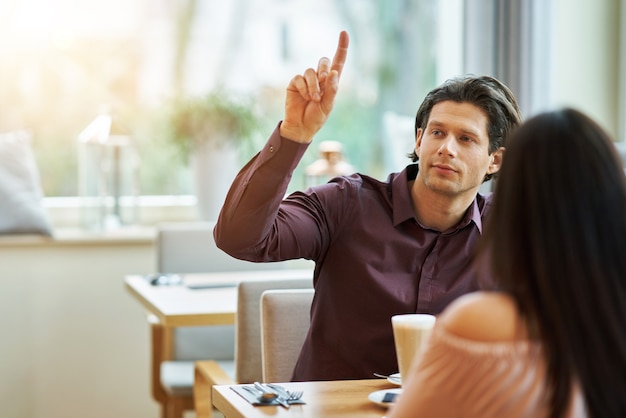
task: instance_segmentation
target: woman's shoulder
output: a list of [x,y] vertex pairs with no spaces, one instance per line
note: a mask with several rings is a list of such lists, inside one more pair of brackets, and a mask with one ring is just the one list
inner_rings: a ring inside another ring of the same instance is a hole
[[525,337],[525,331],[520,329],[521,321],[514,300],[507,294],[500,292],[475,292],[460,297],[450,304],[439,317],[437,321],[449,333],[470,340],[489,342],[501,342],[512,341]]

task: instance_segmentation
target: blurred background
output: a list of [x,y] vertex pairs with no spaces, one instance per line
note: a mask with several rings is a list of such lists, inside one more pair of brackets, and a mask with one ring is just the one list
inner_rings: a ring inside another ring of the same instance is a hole
[[[281,117],[285,88],[292,76],[316,65],[318,57],[333,55],[339,30],[348,30],[352,41],[335,111],[316,139],[341,141],[346,158],[357,170],[381,178],[410,161],[404,155],[411,150],[413,137],[394,138],[395,147],[385,133],[384,115],[388,112],[412,117],[426,92],[449,77],[469,73],[493,74],[511,86],[521,102],[525,116],[556,105],[573,105],[591,113],[619,140],[624,140],[624,25],[624,0],[483,1],[479,0],[297,0],[233,0],[228,2],[208,0],[1,0],[0,9],[0,131],[31,130],[45,197],[69,197],[78,195],[78,135],[101,112],[112,112],[128,126],[140,156],[139,191],[144,196],[188,195],[192,193],[187,160],[168,139],[168,106],[173,98],[207,94],[219,88],[251,97],[261,124],[240,154],[242,162],[254,155]],[[311,147],[300,168],[317,158],[316,147]],[[302,176],[296,175],[291,189],[302,188]]]
[[[509,85],[518,99],[525,117],[558,106],[573,106],[588,113],[610,132],[622,154],[626,156],[626,0],[39,0],[0,0],[0,139],[14,138],[7,132],[29,130],[44,197],[43,204],[53,223],[54,239],[33,235],[0,234],[0,417],[7,418],[157,417],[160,409],[150,394],[150,336],[144,308],[123,287],[124,276],[158,272],[155,226],[162,222],[196,221],[199,192],[194,185],[194,132],[211,133],[215,143],[236,143],[237,154],[200,167],[226,163],[208,179],[225,173],[226,187],[238,169],[259,150],[282,116],[285,89],[291,78],[334,53],[339,32],[347,29],[352,40],[334,112],[306,153],[291,182],[290,190],[304,188],[312,174],[320,174],[320,150],[329,155],[341,149],[345,166],[381,179],[405,166],[414,143],[413,117],[425,94],[446,79],[463,74],[491,74]],[[230,141],[211,130],[228,119],[237,128],[240,141]],[[1,174],[0,183],[10,185],[8,197],[24,194],[22,178]],[[1,208],[20,215],[26,212],[0,194]],[[0,157],[0,173],[12,171],[12,155]],[[128,228],[119,206],[132,209]],[[84,211],[88,199],[95,198],[95,211]],[[133,186],[123,191],[122,176]],[[94,216],[82,223],[84,212]]]

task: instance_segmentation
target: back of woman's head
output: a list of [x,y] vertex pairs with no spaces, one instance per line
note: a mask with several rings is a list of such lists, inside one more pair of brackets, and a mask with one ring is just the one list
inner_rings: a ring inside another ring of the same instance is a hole
[[533,337],[542,341],[548,364],[548,382],[553,391],[551,401],[553,413],[563,412],[569,399],[571,384],[575,379],[580,382],[591,414],[596,417],[626,416],[626,357],[626,180],[621,160],[607,133],[590,118],[575,110],[565,109],[539,115],[527,121],[510,137],[495,192],[491,222],[486,233],[485,248],[490,249],[493,272],[500,287],[514,297]]

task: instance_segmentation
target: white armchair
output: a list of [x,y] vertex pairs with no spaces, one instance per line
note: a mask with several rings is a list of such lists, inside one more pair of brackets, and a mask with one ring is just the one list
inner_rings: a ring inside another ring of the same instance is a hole
[[289,289],[285,290],[266,290],[261,297],[261,345],[262,349],[263,381],[268,382],[286,382],[290,380],[299,354],[310,325],[310,309],[314,294],[314,289]]
[[[162,405],[162,417],[167,418],[180,418],[185,410],[194,410],[193,390],[194,374],[194,363],[198,360],[212,360],[218,363],[221,370],[234,378],[235,329],[234,325],[168,328],[163,326],[154,318],[149,318],[151,326],[152,340],[151,383],[153,398]],[[214,223],[208,222],[196,222],[192,223],[166,223],[158,226],[157,245],[158,273],[193,273],[284,269],[289,266],[289,262],[273,263],[254,263],[235,259],[217,248],[212,234]]]
[[195,371],[194,394],[197,418],[210,418],[212,409],[211,396],[212,386],[220,384],[251,383],[258,381],[263,381],[264,369],[262,363],[261,320],[259,316],[262,295],[269,289],[298,289],[312,292],[312,271],[309,279],[287,279],[243,281],[238,285],[238,302],[236,318],[235,371],[235,379],[222,368],[219,362],[213,361],[198,361],[195,365]]

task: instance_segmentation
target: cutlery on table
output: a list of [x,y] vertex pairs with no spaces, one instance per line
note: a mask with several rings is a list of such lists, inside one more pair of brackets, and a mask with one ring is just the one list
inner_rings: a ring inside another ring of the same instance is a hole
[[273,389],[268,386],[262,384],[258,382],[254,382],[254,386],[255,388],[263,393],[270,393],[275,395],[276,396],[275,400],[282,406],[287,409],[289,409],[290,405],[287,401],[287,399],[281,396]]
[[388,380],[392,383],[401,384],[401,377],[399,373],[394,374],[390,375],[387,375],[374,372],[373,375],[376,377],[380,378],[384,378]]
[[290,391],[279,385],[271,383],[266,383],[266,385],[278,393],[281,397],[285,398],[288,402],[291,401],[296,401],[301,399],[303,392],[301,391]]
[[259,402],[264,403],[270,403],[275,400],[278,396],[276,393],[272,393],[268,392],[258,391],[247,386],[242,386],[242,388],[254,396]]

